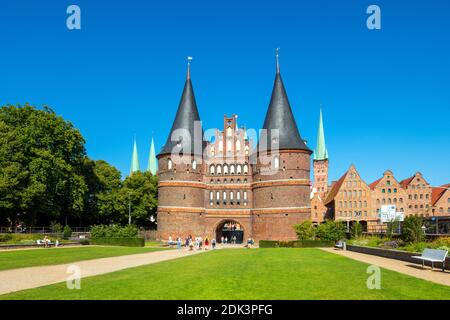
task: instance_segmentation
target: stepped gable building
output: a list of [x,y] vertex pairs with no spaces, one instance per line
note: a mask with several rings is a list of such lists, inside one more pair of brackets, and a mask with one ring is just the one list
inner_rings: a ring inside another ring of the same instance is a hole
[[427,181],[425,180],[420,172],[417,172],[415,175],[400,182],[401,186],[406,190],[407,198],[407,204],[406,213],[409,214],[428,216],[431,212],[431,197],[432,189]]
[[407,207],[406,200],[407,202],[407,195],[405,190],[401,185],[395,178],[393,172],[389,170],[384,172],[383,177],[370,184],[369,186],[372,191],[372,209],[374,214],[378,215],[381,211],[381,207],[385,205],[396,205],[397,211],[407,213],[405,210]]
[[352,165],[349,169],[332,187],[324,203],[327,207],[331,215],[335,220],[346,221],[348,227],[350,227],[354,222],[359,221],[363,227],[363,230],[367,231],[368,226],[377,224],[378,219],[377,214],[371,210],[372,205],[371,190],[369,187],[360,176],[354,165]]
[[[192,236],[205,236],[219,240],[223,235],[230,240],[235,238],[238,243],[250,237],[256,240],[296,240],[293,225],[309,219],[311,214],[310,205],[310,157],[312,153],[301,138],[280,73],[277,53],[276,76],[271,98],[263,126],[263,130],[256,151],[247,137],[244,129],[236,125],[237,116],[224,117],[223,130],[217,130],[213,142],[204,142],[201,127],[195,124],[200,119],[191,82],[189,66],[185,85],[174,123],[166,143],[158,155],[159,165],[158,175],[159,179],[158,224],[157,237],[163,239]],[[179,156],[181,150],[183,155]]]

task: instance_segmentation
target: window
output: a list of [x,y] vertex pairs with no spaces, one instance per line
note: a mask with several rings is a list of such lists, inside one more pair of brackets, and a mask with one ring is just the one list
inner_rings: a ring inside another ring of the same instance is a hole
[[232,131],[231,127],[228,127],[227,130],[227,137],[231,137],[232,135]]
[[384,189],[382,189],[382,193],[386,193],[386,190]]
[[394,189],[394,193],[397,193],[397,189],[395,187]]
[[388,191],[389,194],[393,191],[389,188]]
[[391,185],[391,181],[389,180],[387,180],[387,185],[390,186]]
[[237,165],[237,174],[241,174],[242,172],[242,166],[241,165]]
[[229,140],[227,142],[227,152],[231,152],[232,150],[232,142],[233,141]]
[[243,168],[244,174],[248,174],[248,166],[246,163]]
[[220,193],[218,190],[216,193],[216,204],[219,204],[220,198]]
[[216,170],[217,174],[222,174],[222,166],[221,165],[217,165],[217,166]]
[[245,148],[245,155],[249,155],[249,148],[247,145]]
[[230,174],[235,174],[235,165],[231,165],[230,168]]
[[172,170],[172,164],[173,166],[172,161],[171,159],[168,159],[168,170]]
[[215,174],[215,167],[216,166],[212,165],[210,167],[210,174],[213,175]]
[[273,160],[273,168],[275,169],[279,169],[279,157],[277,156],[275,156]]
[[247,200],[247,191],[245,191],[244,190],[243,195],[244,200]]
[[215,154],[215,148],[213,147],[211,147],[210,152],[211,156],[213,156],[214,158]]
[[227,195],[226,191],[223,191],[223,195],[222,193],[223,199],[223,204],[226,204],[227,202]]
[[223,167],[223,172],[224,174],[228,174],[228,165],[225,164]]
[[210,199],[211,201],[215,199],[212,198],[214,198],[214,194],[213,191],[210,191]]
[[241,148],[241,145],[240,140],[237,140],[236,143],[236,151],[239,152],[240,152]]
[[219,141],[219,153],[222,153],[223,151],[223,141]]
[[194,160],[192,162],[192,169],[195,170],[197,169],[197,162],[198,161]]
[[230,191],[230,202],[233,203],[234,197],[234,192],[232,191]]

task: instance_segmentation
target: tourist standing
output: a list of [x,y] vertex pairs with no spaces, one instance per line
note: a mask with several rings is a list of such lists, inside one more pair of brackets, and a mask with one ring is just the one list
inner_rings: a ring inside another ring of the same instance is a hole
[[169,236],[168,243],[170,248],[172,248],[172,238],[173,237]]
[[224,242],[226,245],[228,243],[228,239],[229,238],[225,237]]
[[214,251],[216,244],[216,240],[214,237],[211,242],[212,248]]
[[209,242],[209,241],[208,237],[205,237],[205,244],[204,242],[205,246],[205,250],[208,250]]
[[223,246],[224,242],[224,236],[221,236],[221,243]]
[[177,240],[177,249],[180,250],[181,248],[182,242],[181,241],[181,237],[178,237]]

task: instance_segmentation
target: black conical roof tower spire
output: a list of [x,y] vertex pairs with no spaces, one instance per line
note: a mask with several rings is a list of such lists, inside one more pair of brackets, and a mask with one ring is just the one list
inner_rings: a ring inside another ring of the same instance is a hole
[[[203,133],[201,128],[198,133],[194,134],[195,130],[194,124],[196,121],[200,121],[200,118],[196,103],[195,97],[190,75],[190,62],[191,58],[188,58],[187,74],[185,84],[174,122],[166,142],[158,156],[166,154],[170,154],[176,145],[180,142],[184,146],[182,141],[188,142],[190,138],[191,145],[190,154],[196,154],[201,155],[203,151]],[[194,138],[199,140],[200,150],[195,150],[194,145]],[[172,141],[172,133],[177,130],[181,134],[176,134],[178,141]],[[178,130],[183,129],[185,130]]]
[[267,138],[263,133],[261,139],[267,139],[267,149],[271,149],[271,143],[272,139],[271,134],[271,130],[275,129],[279,129],[279,140],[278,142],[279,150],[287,149],[294,150],[304,150],[312,152],[306,145],[301,137],[292,111],[281,76],[278,58],[278,50],[277,48],[276,57],[276,74],[275,81],[270,102],[263,126],[263,129],[267,129]]

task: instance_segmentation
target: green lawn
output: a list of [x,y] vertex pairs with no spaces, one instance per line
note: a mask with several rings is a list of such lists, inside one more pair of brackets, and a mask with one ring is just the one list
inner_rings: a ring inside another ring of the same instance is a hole
[[155,248],[133,247],[109,247],[83,246],[85,247],[35,249],[25,250],[3,251],[0,252],[0,270],[37,266],[61,264],[84,260],[126,255],[156,251],[161,249]]
[[367,265],[341,256],[315,249],[238,249],[236,250],[220,250],[98,276],[82,279],[80,290],[68,290],[65,283],[58,284],[1,296],[0,299],[450,299],[450,288],[383,269],[381,273],[381,290],[369,290],[366,285],[367,277]]

